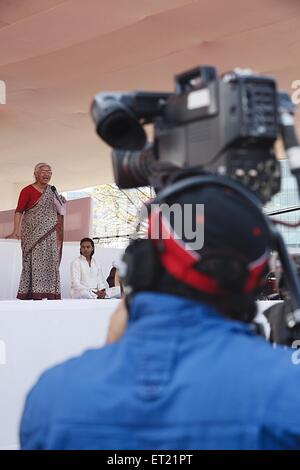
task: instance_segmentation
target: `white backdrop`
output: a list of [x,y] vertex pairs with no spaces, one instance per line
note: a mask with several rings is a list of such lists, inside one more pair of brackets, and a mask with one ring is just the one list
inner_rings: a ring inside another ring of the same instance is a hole
[[20,420],[26,395],[39,376],[45,369],[71,357],[78,355],[88,348],[100,347],[105,341],[110,315],[119,301],[115,299],[91,300],[76,300],[71,299],[58,301],[0,301],[0,449],[17,449],[19,444],[18,436]]
[[[21,272],[22,258],[20,241],[0,239],[0,300],[7,300],[16,298]],[[63,248],[63,254],[60,269],[61,279],[62,299],[70,298],[70,264],[79,254],[79,243],[69,242],[65,242]],[[94,257],[101,267],[106,280],[110,270],[113,260],[118,260],[122,254],[123,250],[112,248],[97,248],[97,245]]]
[[[110,316],[119,301],[114,299],[94,300],[76,300],[68,299],[70,279],[70,263],[78,255],[79,243],[66,242],[64,246],[61,268],[62,294],[66,300],[56,301],[34,301],[0,300],[0,449],[11,449],[18,448],[18,433],[20,419],[26,395],[41,373],[48,367],[81,353],[86,349],[92,347],[99,347],[104,344]],[[15,299],[18,286],[21,267],[21,250],[19,241],[9,240],[0,240],[0,299]],[[120,257],[122,250],[118,249],[102,249],[98,248],[95,255],[97,261],[101,266],[106,278],[112,262]],[[271,305],[271,302],[259,302],[259,308],[260,312]]]

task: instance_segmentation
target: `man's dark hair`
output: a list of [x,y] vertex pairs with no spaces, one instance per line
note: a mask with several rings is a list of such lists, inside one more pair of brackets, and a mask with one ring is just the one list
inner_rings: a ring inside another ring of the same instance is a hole
[[[215,280],[223,288],[223,293],[210,293],[201,287],[201,282],[198,289],[187,284],[184,278],[176,279],[164,266],[153,290],[181,296],[208,304],[230,318],[246,322],[251,322],[256,314],[256,298],[261,286],[264,275],[269,271],[268,258],[272,244],[270,232],[262,213],[239,194],[226,188],[207,186],[183,192],[167,199],[166,204],[204,204],[204,245],[202,249],[197,251],[200,256],[200,260],[195,268],[201,273]],[[250,271],[263,256],[267,260],[262,267],[261,273],[257,276],[249,289],[245,288]],[[183,241],[188,243],[188,239]]]
[[241,321],[248,323],[252,322],[257,312],[256,301],[257,293],[251,293],[247,294],[243,293],[234,293],[221,297],[214,295],[207,294],[201,291],[198,291],[176,280],[165,271],[164,270],[155,290],[163,293],[167,293],[184,297],[188,299],[204,303],[213,307],[225,316],[230,319]]

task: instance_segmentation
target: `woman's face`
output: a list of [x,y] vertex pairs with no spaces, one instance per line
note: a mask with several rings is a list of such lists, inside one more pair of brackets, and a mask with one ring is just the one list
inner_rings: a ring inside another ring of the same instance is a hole
[[51,168],[47,165],[44,165],[39,168],[35,174],[36,180],[38,182],[41,184],[48,184],[50,181],[52,174]]

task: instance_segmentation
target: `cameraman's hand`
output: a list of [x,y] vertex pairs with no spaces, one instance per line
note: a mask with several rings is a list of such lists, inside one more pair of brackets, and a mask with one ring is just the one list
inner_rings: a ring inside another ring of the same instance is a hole
[[124,333],[127,327],[128,319],[128,314],[124,299],[122,299],[119,303],[116,309],[113,313],[111,318],[107,336],[106,343],[109,344],[118,340]]

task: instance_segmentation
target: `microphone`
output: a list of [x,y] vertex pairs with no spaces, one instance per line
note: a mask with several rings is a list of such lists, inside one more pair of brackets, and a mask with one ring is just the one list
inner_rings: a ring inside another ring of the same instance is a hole
[[51,189],[59,203],[62,205],[64,204],[62,202],[59,195],[55,186],[51,186]]

